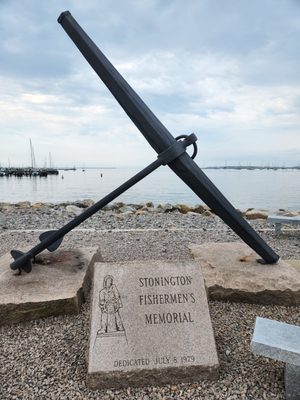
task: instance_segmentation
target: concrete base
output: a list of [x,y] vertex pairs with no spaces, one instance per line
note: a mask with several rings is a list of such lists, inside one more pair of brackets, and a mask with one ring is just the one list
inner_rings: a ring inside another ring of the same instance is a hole
[[299,400],[300,398],[300,365],[295,365],[286,363],[285,368],[285,387],[286,399],[289,400]]
[[293,325],[265,318],[256,317],[255,327],[251,342],[251,348],[254,353],[290,364],[297,365],[300,367],[300,327]]
[[285,385],[286,399],[295,400],[300,400],[300,327],[293,325],[264,318],[258,317],[256,319],[254,331],[251,342],[251,348],[254,353],[277,360],[285,362]]
[[201,245],[192,244],[189,247],[195,259],[200,262],[202,269],[209,297],[216,300],[224,300],[255,303],[262,304],[272,304],[290,306],[295,306],[300,305],[300,260],[279,260],[278,264],[264,265],[257,262],[260,257],[249,247],[243,243],[235,243],[208,243]]
[[15,275],[8,265],[13,261],[9,252],[0,258],[0,325],[15,323],[56,315],[78,313],[82,301],[88,294],[91,285],[92,267],[96,261],[101,261],[101,254],[97,252],[97,248],[85,248],[76,250],[58,250],[53,253],[45,252],[36,257],[36,262],[33,266],[31,273],[27,274],[23,272],[22,275]]

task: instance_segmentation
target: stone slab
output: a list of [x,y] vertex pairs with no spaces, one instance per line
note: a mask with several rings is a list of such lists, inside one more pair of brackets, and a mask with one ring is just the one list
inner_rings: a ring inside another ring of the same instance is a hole
[[109,263],[95,263],[91,309],[91,324],[88,354],[88,363],[87,386],[92,389],[103,388],[118,388],[132,386],[160,385],[177,382],[189,382],[217,378],[219,365],[202,274],[198,264],[192,261],[173,262],[157,261]]
[[299,400],[300,398],[300,366],[297,365],[287,364],[285,366],[285,389],[286,399],[289,400]]
[[290,306],[296,306],[300,305],[300,275],[299,260],[279,260],[277,264],[262,265],[256,261],[260,258],[247,244],[236,242],[230,243],[206,243],[201,245],[191,244],[189,247],[194,258],[200,263],[205,281],[209,297],[216,300],[244,302],[263,304],[270,304]]
[[300,366],[300,327],[293,325],[268,319],[266,318],[257,317],[251,343],[251,348],[254,353],[287,363]]
[[20,322],[54,315],[78,313],[83,299],[87,296],[91,286],[92,268],[96,261],[101,261],[101,256],[97,248],[84,248],[75,250],[58,250],[52,253],[45,252],[36,257],[36,263],[33,265],[32,272],[28,274],[23,272],[22,275],[17,275],[11,270],[9,266],[12,261],[11,255],[7,253],[0,258],[0,325]]
[[299,271],[300,274],[300,260],[288,260],[288,264],[290,265],[295,269]]

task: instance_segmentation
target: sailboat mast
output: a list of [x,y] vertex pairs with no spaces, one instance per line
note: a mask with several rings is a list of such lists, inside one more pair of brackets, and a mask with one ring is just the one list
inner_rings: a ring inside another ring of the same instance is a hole
[[31,163],[32,169],[36,169],[36,161],[33,147],[31,139],[30,140],[31,159]]

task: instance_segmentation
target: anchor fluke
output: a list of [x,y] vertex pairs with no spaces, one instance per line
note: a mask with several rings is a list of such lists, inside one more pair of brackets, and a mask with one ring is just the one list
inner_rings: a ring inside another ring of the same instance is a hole
[[32,266],[31,260],[32,256],[30,253],[24,253],[20,251],[16,250],[11,250],[11,255],[15,261],[9,265],[12,270],[16,270],[19,269],[20,271],[23,270],[27,273],[31,272]]
[[[46,247],[48,251],[52,252],[58,249],[58,248],[61,244],[63,240],[63,237],[60,238]],[[47,231],[42,233],[39,237],[39,238],[41,242],[47,239],[55,233],[58,231],[52,230],[51,231]]]

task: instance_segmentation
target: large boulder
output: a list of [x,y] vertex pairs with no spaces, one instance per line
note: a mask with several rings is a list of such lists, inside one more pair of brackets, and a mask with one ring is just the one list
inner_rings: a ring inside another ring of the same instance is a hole
[[207,210],[205,211],[204,211],[202,215],[208,217],[212,217],[215,215],[211,212],[213,211]]
[[83,199],[85,200],[77,201],[75,202],[75,206],[79,207],[80,208],[87,208],[91,206],[95,203],[94,200],[90,199]]
[[40,209],[46,207],[46,204],[41,202],[35,202],[37,203],[33,203],[31,207],[35,209]]
[[193,209],[192,211],[196,213],[202,214],[208,209],[207,206],[203,205],[196,205]]
[[300,260],[280,260],[275,264],[263,264],[256,262],[260,257],[249,247],[245,243],[233,242],[231,243],[206,243],[201,245],[193,244],[189,246],[194,258],[199,261],[204,277],[208,293],[211,299],[229,301],[233,301],[266,304],[272,304],[290,306],[295,306],[300,305]]
[[192,208],[184,204],[178,204],[177,206],[180,213],[185,214],[186,214],[191,211],[192,211]]
[[295,217],[299,216],[299,212],[295,211],[282,210],[278,210],[278,213],[277,211],[276,215],[288,217]]
[[100,252],[95,248],[84,248],[73,250],[58,250],[52,253],[45,252],[38,255],[30,273],[23,273],[20,275],[15,275],[9,267],[11,260],[11,255],[8,253],[0,257],[0,326],[6,324],[16,323],[53,315],[70,314],[78,313],[82,302],[88,296],[92,283],[92,275],[94,263],[102,260]]
[[173,205],[170,203],[166,203],[164,204],[159,204],[158,207],[159,208],[163,211],[162,212],[166,213],[171,212],[178,211],[178,206],[174,205]]
[[25,201],[17,203],[15,205],[16,208],[22,208],[20,209],[28,208],[32,205],[31,204],[29,201]]
[[120,207],[118,210],[119,213],[126,214],[131,214],[136,212],[136,209],[134,207],[127,205],[123,205],[125,206]]
[[10,211],[12,208],[12,204],[10,203],[0,202],[0,211]]
[[248,220],[263,219],[267,219],[268,217],[268,211],[266,210],[252,209],[248,209],[245,215]]
[[66,210],[70,217],[71,216],[77,216],[81,214],[83,210],[83,209],[78,207],[74,205],[67,205],[66,208]]

